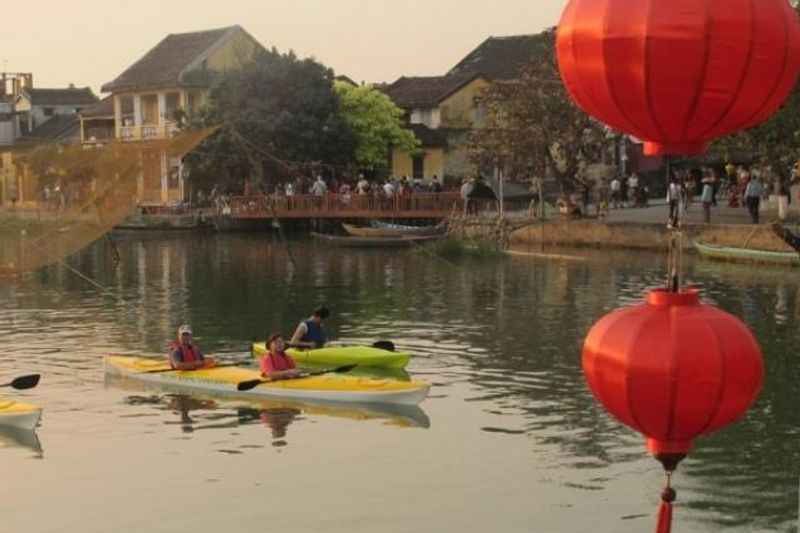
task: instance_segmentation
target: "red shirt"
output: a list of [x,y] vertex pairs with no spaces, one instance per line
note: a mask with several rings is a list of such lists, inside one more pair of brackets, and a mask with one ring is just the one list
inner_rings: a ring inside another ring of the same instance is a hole
[[284,371],[297,368],[296,367],[294,360],[284,352],[276,354],[269,353],[262,358],[260,362],[260,367],[262,374],[269,374],[276,372]]

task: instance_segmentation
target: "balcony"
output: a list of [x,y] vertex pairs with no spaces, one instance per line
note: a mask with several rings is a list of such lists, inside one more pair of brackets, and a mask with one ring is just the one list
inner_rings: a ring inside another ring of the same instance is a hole
[[128,142],[170,139],[177,134],[178,130],[177,124],[173,122],[166,122],[162,124],[151,124],[135,126],[124,126],[120,127],[120,140]]

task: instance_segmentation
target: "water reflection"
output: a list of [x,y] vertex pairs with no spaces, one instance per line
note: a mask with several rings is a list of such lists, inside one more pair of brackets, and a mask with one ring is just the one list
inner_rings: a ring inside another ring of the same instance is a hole
[[[423,406],[438,415],[435,429],[424,434],[431,462],[449,464],[453,450],[470,448],[453,429],[467,423],[496,453],[482,458],[510,471],[534,463],[540,476],[517,480],[532,495],[566,488],[569,502],[579,502],[600,493],[602,501],[613,501],[599,518],[608,532],[636,521],[656,507],[661,479],[658,464],[646,455],[641,437],[607,416],[586,388],[580,366],[581,341],[593,323],[611,309],[640,301],[648,288],[662,284],[664,256],[591,250],[566,251],[587,256],[586,263],[548,262],[517,258],[495,261],[467,261],[453,265],[411,253],[332,250],[302,242],[291,242],[298,267],[291,267],[282,243],[260,235],[128,236],[117,238],[123,262],[114,270],[107,269],[102,254],[92,251],[76,260],[83,270],[114,290],[103,295],[59,267],[0,284],[0,298],[9,304],[0,310],[0,330],[6,343],[0,362],[24,367],[28,353],[52,350],[55,338],[61,351],[50,356],[65,373],[96,373],[103,353],[162,353],[178,322],[191,322],[206,353],[243,353],[267,331],[290,331],[314,304],[326,302],[334,312],[327,326],[334,337],[359,344],[387,338],[414,354],[409,373],[435,383],[431,397]],[[746,420],[713,437],[703,439],[676,476],[682,525],[689,530],[737,529],[745,531],[790,529],[796,518],[799,411],[800,369],[795,360],[800,338],[800,291],[788,270],[688,261],[686,279],[702,288],[705,300],[745,319],[761,341],[767,365],[765,391]],[[169,420],[165,427],[183,437],[224,428],[261,428],[272,446],[306,447],[297,426],[318,418],[375,421],[391,426],[428,428],[432,424],[423,409],[322,405],[293,402],[240,403],[152,390],[146,394],[138,383],[125,407],[130,416],[139,416],[139,408]],[[634,490],[647,493],[648,506],[634,512],[620,503]],[[508,497],[500,487],[485,487],[485,502]],[[413,432],[392,432],[392,442],[414,444]],[[77,312],[92,322],[87,331],[73,327]],[[353,435],[335,432],[325,438],[353,439]],[[566,517],[561,531],[576,530]],[[466,474],[466,483],[482,483]]]
[[34,452],[36,458],[44,458],[44,452],[36,431],[5,427],[0,426],[0,449],[7,448],[22,448],[30,450]]

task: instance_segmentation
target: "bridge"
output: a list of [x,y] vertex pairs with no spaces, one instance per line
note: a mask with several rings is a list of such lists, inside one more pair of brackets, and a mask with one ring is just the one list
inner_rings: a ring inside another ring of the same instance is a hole
[[231,218],[240,220],[279,219],[445,219],[453,212],[463,212],[464,204],[459,192],[444,192],[442,193],[415,193],[390,197],[369,195],[342,194],[279,196],[270,195],[242,196],[232,197],[229,202]]

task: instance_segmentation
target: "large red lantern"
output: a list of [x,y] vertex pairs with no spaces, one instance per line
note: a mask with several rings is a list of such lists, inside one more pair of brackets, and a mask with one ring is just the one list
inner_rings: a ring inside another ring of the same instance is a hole
[[696,154],[704,152],[713,139],[763,122],[777,110],[793,88],[800,68],[800,26],[794,11],[786,0],[571,0],[565,9],[558,29],[557,44],[559,66],[564,83],[575,102],[588,113],[611,127],[645,140],[645,154]]
[[[679,292],[656,290],[649,294],[644,304],[616,311],[602,318],[589,332],[583,350],[583,369],[591,390],[604,407],[621,421],[645,435],[649,449],[670,474],[689,451],[695,438],[719,429],[741,417],[757,397],[762,387],[764,371],[761,351],[753,335],[739,319],[712,306],[700,303],[698,292],[694,290]],[[675,493],[669,485],[664,493],[658,531],[669,531]]]

